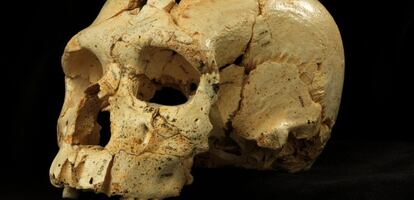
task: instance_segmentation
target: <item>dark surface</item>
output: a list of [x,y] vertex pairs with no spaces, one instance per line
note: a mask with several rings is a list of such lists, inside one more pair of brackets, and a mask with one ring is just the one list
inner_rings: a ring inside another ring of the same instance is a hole
[[[413,199],[414,193],[414,134],[412,128],[412,99],[408,94],[413,92],[411,70],[413,63],[414,9],[405,1],[368,3],[355,0],[324,0],[322,2],[335,18],[342,33],[346,54],[346,76],[343,99],[339,116],[331,139],[326,149],[310,171],[294,175],[285,173],[248,171],[244,170],[224,169],[217,170],[195,169],[194,174],[195,180],[193,185],[185,188],[181,199],[219,198],[225,196],[241,199],[245,198],[266,199]],[[2,173],[0,192],[0,199],[60,199],[61,191],[52,187],[49,182],[48,172],[50,164],[58,150],[56,143],[56,121],[63,102],[64,92],[63,72],[60,67],[60,57],[67,41],[77,32],[92,23],[104,1],[94,0],[60,0],[58,1],[15,1],[13,5],[3,5],[1,66],[2,70],[2,115],[6,120],[2,122],[2,135],[0,168]],[[105,199],[104,197],[90,194],[83,194],[81,199]]]

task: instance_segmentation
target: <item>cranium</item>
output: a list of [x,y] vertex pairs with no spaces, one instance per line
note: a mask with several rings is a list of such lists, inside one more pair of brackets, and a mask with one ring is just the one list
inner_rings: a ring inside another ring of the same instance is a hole
[[[197,165],[207,167],[234,166],[257,169],[283,169],[293,172],[308,169],[322,150],[330,136],[330,131],[335,121],[340,101],[344,70],[343,49],[339,32],[334,21],[317,0],[158,0],[108,0],[93,24],[73,37],[67,45],[62,59],[66,89],[65,101],[58,122],[58,142],[60,149],[50,169],[51,182],[58,187],[64,187],[64,197],[76,197],[76,190],[87,190],[134,199],[160,199],[178,195],[183,186],[192,182],[191,170],[194,158]],[[100,126],[96,120],[100,112],[110,112],[110,141],[100,145]],[[174,98],[166,96],[160,102],[158,95],[166,90],[179,91],[185,98],[178,102],[171,102]]]

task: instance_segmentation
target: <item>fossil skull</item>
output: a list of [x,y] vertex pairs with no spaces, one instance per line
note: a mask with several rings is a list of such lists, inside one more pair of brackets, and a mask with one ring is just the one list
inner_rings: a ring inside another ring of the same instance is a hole
[[[179,0],[108,0],[93,24],[73,37],[67,45],[62,60],[65,77],[66,94],[64,104],[58,120],[58,142],[60,149],[50,168],[51,183],[58,187],[64,187],[64,197],[76,197],[76,190],[89,190],[110,195],[119,195],[126,199],[160,199],[179,195],[183,186],[192,182],[190,171],[194,163],[202,167],[237,166],[255,169],[283,169],[293,172],[308,169],[322,150],[330,136],[330,131],[336,119],[340,101],[344,70],[343,49],[339,32],[334,21],[317,0]],[[110,112],[110,141],[100,145],[101,129],[96,117],[103,112]],[[169,102],[173,97],[164,96],[163,102],[155,100],[158,94],[167,89],[181,93],[185,100],[178,102]]]

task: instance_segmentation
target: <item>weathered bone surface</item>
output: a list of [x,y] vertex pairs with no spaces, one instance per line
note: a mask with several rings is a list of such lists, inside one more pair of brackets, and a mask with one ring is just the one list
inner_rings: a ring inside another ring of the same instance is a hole
[[[294,172],[308,169],[319,155],[327,142],[339,108],[344,72],[344,62],[343,49],[339,31],[333,19],[317,0],[161,0],[108,0],[92,25],[74,36],[67,45],[62,59],[66,89],[65,101],[58,122],[58,142],[60,149],[50,168],[51,182],[58,187],[64,187],[64,197],[76,198],[78,190],[90,190],[110,196],[118,195],[126,199],[161,199],[179,195],[183,186],[192,182],[191,169],[194,163],[201,167],[235,166],[263,170],[282,169]],[[97,118],[101,112],[110,112],[110,140],[105,145],[100,142],[103,132]],[[182,94],[182,101],[176,102],[177,97],[159,96],[162,92],[167,90]]]

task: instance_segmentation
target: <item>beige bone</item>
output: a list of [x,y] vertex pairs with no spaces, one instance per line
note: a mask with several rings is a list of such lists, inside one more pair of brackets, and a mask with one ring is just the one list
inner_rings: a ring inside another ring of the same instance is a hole
[[[329,14],[317,0],[181,0],[179,4],[171,0],[108,0],[93,24],[73,37],[67,45],[62,59],[66,89],[65,101],[58,122],[58,142],[60,149],[50,169],[51,183],[58,187],[64,187],[64,196],[74,198],[78,196],[77,190],[90,190],[110,196],[119,195],[126,199],[161,199],[178,195],[184,185],[192,182],[191,169],[194,161],[197,166],[204,167],[236,166],[254,169],[283,169],[293,172],[308,169],[322,150],[328,140],[338,112],[344,75],[344,58],[341,38],[335,23]],[[153,102],[156,95],[165,88],[180,92],[187,101],[172,105]],[[110,112],[110,141],[106,144],[100,144],[101,126],[96,120],[100,112]]]

